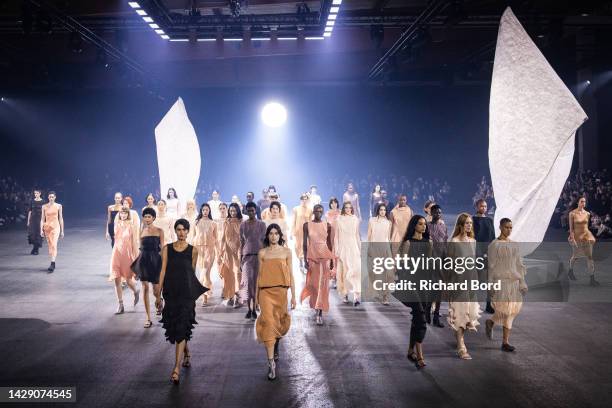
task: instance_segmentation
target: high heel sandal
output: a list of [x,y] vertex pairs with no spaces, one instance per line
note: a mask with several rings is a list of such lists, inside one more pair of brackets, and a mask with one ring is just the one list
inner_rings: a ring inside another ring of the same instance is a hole
[[464,360],[472,360],[472,358],[465,348],[463,348],[459,350],[458,349],[457,353],[459,357],[460,358]]
[[144,324],[144,328],[150,328],[152,325],[152,321],[150,320],[146,320]]
[[414,351],[412,352],[408,352],[406,357],[407,357],[408,360],[414,363],[417,363],[418,359],[417,360],[417,355]]
[[170,380],[175,385],[179,385],[180,378],[179,377],[179,371],[176,369],[175,368],[172,372]]
[[190,361],[190,354],[188,353],[184,353],[183,362],[182,361],[182,366],[187,368],[191,366]]
[[420,370],[421,369],[427,366],[423,358],[418,358],[415,363],[415,367]]

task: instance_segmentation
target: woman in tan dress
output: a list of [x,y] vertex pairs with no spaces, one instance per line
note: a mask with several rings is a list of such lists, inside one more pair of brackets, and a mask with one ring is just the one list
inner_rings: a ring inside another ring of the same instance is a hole
[[202,299],[202,307],[208,306],[208,299],[212,296],[212,288],[211,271],[215,260],[218,243],[218,237],[217,224],[212,218],[212,212],[209,204],[205,203],[201,206],[199,214],[192,229],[195,231],[194,244],[199,254],[197,261],[196,269],[200,271],[200,283],[210,291],[205,292]]
[[300,268],[302,272],[306,272],[304,266],[304,262],[303,239],[304,241],[303,228],[304,224],[310,221],[312,217],[312,209],[308,206],[309,196],[305,193],[300,196],[301,204],[293,208],[293,219],[292,232],[295,242],[295,252],[300,264]]
[[233,306],[237,308],[243,305],[239,295],[240,269],[240,225],[242,221],[242,214],[237,204],[231,203],[228,208],[228,216],[225,220],[220,254],[221,264],[220,271],[221,277],[224,283],[223,292],[223,298],[228,300],[227,306]]
[[54,191],[50,191],[48,194],[48,203],[43,205],[42,208],[40,227],[40,231],[41,237],[45,237],[47,241],[48,249],[51,260],[51,264],[47,270],[51,274],[55,269],[56,265],[55,262],[58,251],[58,239],[64,237],[64,226],[62,205],[56,202],[56,195]]
[[600,286],[599,282],[595,280],[594,273],[593,248],[595,242],[595,238],[589,229],[590,219],[590,213],[585,209],[586,205],[586,197],[580,196],[576,204],[576,208],[569,213],[569,235],[568,240],[573,250],[569,263],[570,265],[568,273],[569,280],[578,280],[573,272],[573,267],[576,260],[583,257],[587,257],[587,264],[590,276],[590,286]]
[[287,290],[291,289],[291,309],[295,309],[296,305],[294,282],[292,272],[292,257],[291,250],[284,246],[284,239],[282,231],[277,224],[272,224],[267,227],[263,248],[258,252],[259,266],[255,304],[259,306],[261,311],[256,323],[256,333],[258,341],[266,346],[268,362],[268,379],[273,381],[276,377],[276,362],[279,358],[279,340],[288,332],[291,321],[291,317],[287,309]]
[[494,283],[500,281],[501,289],[497,291],[492,291],[491,300],[494,311],[492,318],[486,321],[486,335],[492,341],[492,333],[494,324],[503,325],[503,334],[502,351],[511,352],[516,349],[508,343],[513,321],[522,308],[522,297],[528,290],[525,280],[526,269],[521,258],[518,243],[509,239],[512,229],[512,223],[510,219],[504,217],[500,222],[500,236],[491,243],[488,248],[488,281]]

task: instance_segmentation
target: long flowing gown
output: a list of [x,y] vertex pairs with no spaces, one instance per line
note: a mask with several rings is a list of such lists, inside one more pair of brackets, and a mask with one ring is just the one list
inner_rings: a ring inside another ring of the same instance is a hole
[[[308,225],[307,252],[308,268],[305,285],[300,295],[300,302],[309,297],[309,306],[314,309],[320,309],[326,312],[329,310],[329,283],[331,271],[330,268],[330,261],[335,258],[333,253],[328,246],[328,226],[331,232],[331,226],[326,222],[317,222],[309,221]],[[330,238],[333,243],[333,236]]]
[[163,307],[161,322],[165,331],[166,340],[173,344],[185,340],[190,340],[192,336],[192,330],[196,324],[195,301],[209,289],[201,285],[195,275],[192,262],[193,246],[189,245],[182,251],[176,251],[171,243],[167,247],[167,262],[163,285],[164,309]]
[[240,298],[245,300],[249,304],[250,300],[255,299],[256,291],[256,285],[259,267],[258,252],[263,246],[263,241],[265,237],[266,227],[264,222],[256,219],[252,223],[249,219],[240,225],[241,259],[241,266],[242,274],[240,282]]
[[337,278],[338,290],[341,295],[346,296],[350,290],[358,296],[361,292],[361,251],[359,233],[359,219],[353,215],[341,215],[336,222],[336,231],[333,248],[338,259]]
[[166,199],[166,215],[171,218],[175,220],[179,218],[180,210],[180,204],[178,199],[174,198],[172,199]]
[[43,224],[43,231],[45,235],[47,242],[49,254],[52,257],[56,257],[58,252],[58,242],[60,234],[60,227],[59,216],[60,204],[56,203],[52,205],[46,205],[45,212],[45,220]]
[[215,258],[218,245],[218,239],[217,222],[214,221],[207,218],[202,218],[196,222],[193,228],[195,232],[194,245],[198,251],[197,267],[200,271],[200,282],[210,290],[209,295],[212,293],[212,281],[210,275],[210,271],[214,263]]
[[115,244],[112,251],[110,266],[110,272],[108,280],[112,281],[117,278],[123,278],[127,280],[131,279],[135,275],[131,268],[131,267],[137,256],[134,244],[134,236],[137,233],[134,226],[131,221],[124,221],[120,220],[115,223]]
[[[392,257],[390,240],[391,226],[391,221],[386,218],[376,217],[370,217],[369,224],[370,236],[368,241],[368,278],[369,276],[368,289],[369,295],[376,296],[381,294],[372,287],[375,280],[381,280],[385,283],[390,283],[394,281],[395,275],[394,270],[385,268],[385,271],[380,275],[373,273],[373,264],[375,258],[383,258]],[[382,295],[389,295],[390,291],[386,287],[382,291]]]
[[[478,274],[476,270],[467,268],[463,271],[457,268],[450,273],[449,282],[458,283],[468,281],[468,290],[457,290],[449,291],[449,305],[447,321],[450,327],[455,330],[462,329],[476,331],[479,324],[480,312],[481,314],[476,292],[470,290],[469,280],[478,280]],[[467,241],[462,241],[457,237],[453,237],[448,247],[449,256],[455,258],[476,258],[476,243],[475,239],[469,237]]]
[[37,200],[32,199],[30,203],[29,209],[30,213],[30,221],[27,232],[28,232],[28,243],[38,248],[42,246],[42,238],[40,232],[40,227],[42,212],[42,206],[44,205],[44,201],[42,199],[37,201]]
[[174,228],[175,219],[171,218],[167,214],[160,216],[154,219],[153,225],[163,230],[164,234],[164,245],[166,245],[174,242],[177,240],[176,235]]
[[221,254],[221,262],[220,273],[224,283],[222,295],[224,299],[230,299],[235,295],[239,288],[240,258],[240,227],[241,221],[236,218],[227,218],[224,223],[224,227]]

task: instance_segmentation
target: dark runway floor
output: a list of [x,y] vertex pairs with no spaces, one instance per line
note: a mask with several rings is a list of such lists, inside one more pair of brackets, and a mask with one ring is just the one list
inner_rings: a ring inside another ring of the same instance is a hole
[[[76,386],[78,407],[146,407],[165,406],[214,407],[447,407],[608,407],[612,398],[612,318],[610,303],[525,303],[522,314],[516,319],[511,341],[518,349],[513,355],[499,351],[501,332],[497,327],[494,343],[484,338],[484,315],[478,333],[469,333],[465,340],[474,360],[463,361],[456,357],[453,334],[449,328],[429,328],[424,347],[428,366],[419,372],[405,357],[410,325],[410,310],[397,303],[389,307],[370,303],[358,308],[341,304],[334,290],[331,309],[323,327],[315,326],[311,311],[304,304],[292,313],[292,329],[282,342],[278,381],[267,382],[265,349],[255,341],[254,324],[244,319],[245,309],[232,310],[220,305],[198,309],[198,322],[191,345],[192,368],[183,370],[178,388],[169,383],[175,347],[166,342],[158,322],[150,329],[143,329],[144,313],[142,302],[133,311],[131,292],[125,291],[126,313],[115,317],[116,302],[112,284],[107,282],[110,246],[104,239],[102,222],[71,222],[59,247],[56,273],[47,275],[48,258],[44,247],[40,256],[30,256],[23,231],[0,232],[0,362],[0,386]],[[612,278],[603,270],[600,276],[603,291],[612,292]],[[577,285],[587,285],[586,275],[580,271]],[[219,303],[219,285],[215,289],[215,303]],[[295,271],[296,280],[303,281],[300,271]]]

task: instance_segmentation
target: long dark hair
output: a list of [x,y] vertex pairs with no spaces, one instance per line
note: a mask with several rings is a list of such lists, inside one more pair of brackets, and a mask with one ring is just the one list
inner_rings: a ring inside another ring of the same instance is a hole
[[178,199],[178,197],[176,191],[173,187],[170,187],[167,192],[167,199],[170,199],[170,191],[172,190],[174,194],[174,198],[177,199]]
[[199,220],[203,218],[202,214],[202,210],[205,206],[206,207],[209,209],[208,217],[207,218],[211,220],[212,220],[211,209],[210,205],[207,203],[203,203],[200,208],[198,215],[196,218],[196,225],[199,221]]
[[236,203],[231,203],[228,207],[228,218],[231,218],[229,210],[230,208],[234,207],[237,213],[236,218],[242,220],[242,213],[238,204]]
[[[586,202],[586,197],[584,194],[580,194],[574,201],[571,206],[572,210],[576,209],[578,208],[578,204],[581,199],[585,199]],[[585,206],[586,208],[586,205]]]
[[[416,230],[416,226],[420,220],[421,219],[422,219],[426,220],[424,216],[417,214],[410,219],[405,236],[404,237],[403,241],[410,241],[414,235]],[[426,227],[425,231],[423,233],[423,239],[425,240],[430,240],[429,233],[427,226],[427,223],[425,223]]]
[[379,215],[380,208],[383,207],[387,210],[385,214],[385,218],[389,219],[389,213],[390,213],[387,206],[383,201],[382,203],[378,203],[375,210],[375,216],[378,217]]
[[279,234],[279,238],[278,245],[283,246],[285,243],[285,241],[283,233],[279,225],[275,223],[273,223],[268,226],[265,234],[264,243],[264,247],[268,247],[270,246],[269,235],[272,229],[276,229]]

